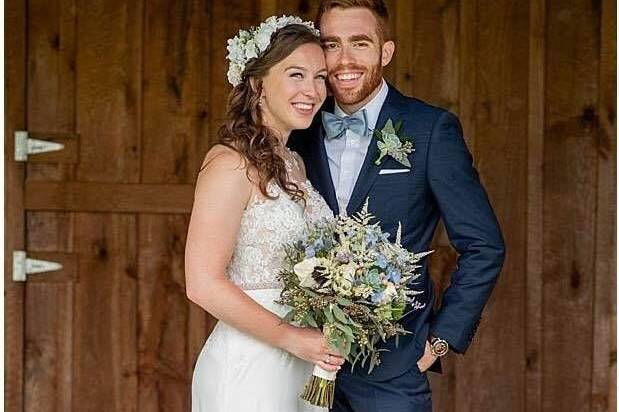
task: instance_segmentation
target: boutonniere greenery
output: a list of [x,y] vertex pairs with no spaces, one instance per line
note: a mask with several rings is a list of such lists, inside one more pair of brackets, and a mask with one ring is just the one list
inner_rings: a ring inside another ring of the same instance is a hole
[[407,156],[414,151],[412,138],[401,135],[402,121],[398,121],[394,126],[392,119],[388,119],[382,130],[375,130],[374,134],[377,139],[377,146],[380,152],[378,157],[374,163],[379,166],[385,156],[390,156],[403,165],[410,168],[411,166]]

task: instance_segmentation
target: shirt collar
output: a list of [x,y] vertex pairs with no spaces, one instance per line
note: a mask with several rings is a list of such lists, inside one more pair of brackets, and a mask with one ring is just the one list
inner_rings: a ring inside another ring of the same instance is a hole
[[[381,109],[386,99],[388,92],[388,87],[383,77],[381,87],[379,91],[374,98],[361,108],[358,111],[365,109],[367,117],[367,125],[370,130],[374,130],[380,114]],[[335,101],[334,114],[338,116],[343,117],[348,116],[348,114],[344,112]]]

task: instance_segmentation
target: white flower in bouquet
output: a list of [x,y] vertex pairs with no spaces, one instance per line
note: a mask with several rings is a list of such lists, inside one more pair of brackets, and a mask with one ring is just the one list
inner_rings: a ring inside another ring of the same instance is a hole
[[313,257],[304,260],[296,264],[293,269],[299,280],[300,286],[310,288],[314,288],[319,285],[317,283],[313,278],[313,274],[320,261],[321,260],[317,258]]

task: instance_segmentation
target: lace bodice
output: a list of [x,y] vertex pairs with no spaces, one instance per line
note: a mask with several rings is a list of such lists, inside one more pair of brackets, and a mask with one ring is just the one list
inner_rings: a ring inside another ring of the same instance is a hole
[[285,256],[283,245],[300,238],[307,223],[313,223],[323,218],[332,217],[332,212],[320,194],[312,186],[307,179],[300,187],[305,193],[305,208],[302,202],[296,202],[283,190],[272,181],[267,187],[268,194],[278,197],[274,199],[257,199],[249,204],[243,215],[240,226],[235,249],[228,268],[228,273],[232,281],[243,289],[267,289],[283,287],[276,276],[282,268]]

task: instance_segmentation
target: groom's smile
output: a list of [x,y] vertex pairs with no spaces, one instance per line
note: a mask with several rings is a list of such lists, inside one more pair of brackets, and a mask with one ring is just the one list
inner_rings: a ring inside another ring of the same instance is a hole
[[363,72],[344,72],[342,73],[338,73],[333,76],[335,78],[335,82],[337,82],[336,88],[341,89],[346,89],[355,88],[361,84],[362,80]]
[[392,41],[384,41],[382,31],[375,16],[366,8],[336,8],[323,13],[320,20],[321,39],[329,73],[329,85],[336,100],[344,111],[351,113],[362,107],[376,95],[382,83],[383,67],[387,65],[391,59],[394,45]]

